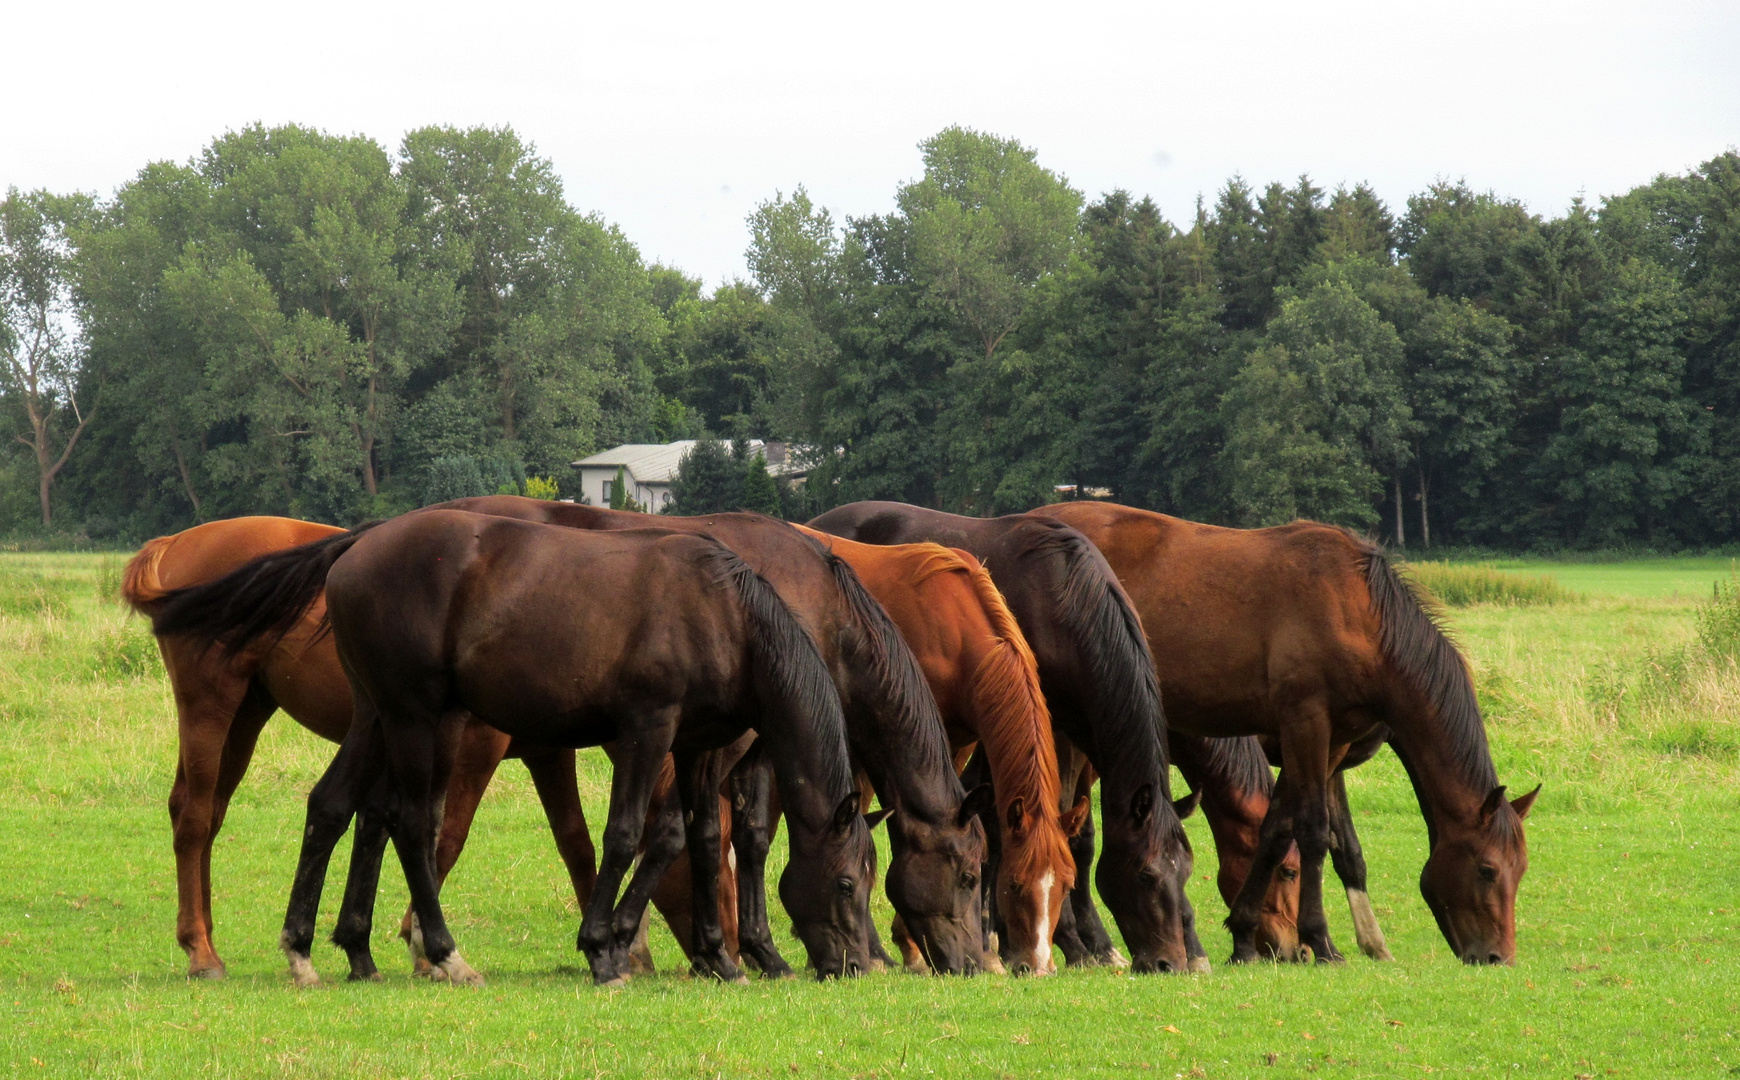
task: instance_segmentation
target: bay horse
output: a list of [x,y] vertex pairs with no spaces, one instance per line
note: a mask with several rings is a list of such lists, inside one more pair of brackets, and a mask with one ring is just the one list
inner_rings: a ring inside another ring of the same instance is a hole
[[[1123,935],[1134,971],[1180,971],[1206,965],[1185,891],[1194,859],[1179,817],[1195,809],[1195,795],[1171,802],[1169,766],[1159,688],[1139,620],[1107,563],[1081,533],[1048,518],[1021,515],[979,520],[891,502],[860,502],[836,508],[807,523],[819,531],[874,545],[932,542],[970,552],[986,567],[1032,648],[1054,726],[1061,769],[1060,788],[1073,803],[1082,769],[1089,764],[1100,774],[1104,849],[1094,878]],[[1070,963],[1113,961],[1117,957],[1091,903],[1071,905],[1072,935],[1060,924],[1058,939]],[[1093,832],[1086,821],[1071,844],[1080,884],[1093,860]],[[1086,948],[1071,956],[1070,937]]]
[[[278,708],[312,732],[337,744],[349,729],[353,711],[351,693],[330,635],[315,632],[325,617],[324,600],[317,600],[303,620],[274,642],[261,642],[230,658],[177,634],[157,637],[177,709],[178,749],[176,777],[169,801],[178,891],[177,941],[189,957],[189,977],[222,978],[226,969],[213,944],[210,855],[234,792],[246,773],[262,726]],[[469,724],[461,739],[437,856],[437,871],[444,880],[464,845],[474,811],[500,760],[521,757],[531,775],[581,908],[589,902],[595,877],[595,855],[578,795],[572,749],[520,745],[485,724]],[[211,522],[147,542],[124,567],[122,598],[147,619],[157,612],[169,592],[221,578],[256,557],[345,532],[337,527],[285,518],[254,516]],[[668,916],[679,908],[685,918],[672,924],[680,944],[687,941],[688,881],[686,863],[660,884],[653,900]],[[735,944],[735,876],[727,872],[721,876],[727,942]],[[367,978],[373,961],[353,973]],[[660,797],[674,781],[674,775],[661,783]]]
[[1207,736],[1263,735],[1276,741],[1282,768],[1256,856],[1228,919],[1236,961],[1255,958],[1254,927],[1260,890],[1291,842],[1302,858],[1298,933],[1320,962],[1339,959],[1322,910],[1322,863],[1332,841],[1331,780],[1352,745],[1369,741],[1383,728],[1410,777],[1427,825],[1430,851],[1420,889],[1452,951],[1467,964],[1512,963],[1515,957],[1515,896],[1528,862],[1523,824],[1540,789],[1510,800],[1498,781],[1466,662],[1380,549],[1340,529],[1307,521],[1258,531],[1217,528],[1115,504],[1076,502],[1043,507],[1035,514],[1067,523],[1091,538],[1113,567],[1140,613],[1165,687],[1168,720],[1180,731]]
[[[585,530],[610,531],[651,528],[701,534],[717,539],[768,581],[810,633],[828,665],[844,711],[854,763],[865,772],[888,815],[891,856],[884,882],[891,903],[932,968],[941,973],[973,973],[981,962],[982,932],[977,891],[986,847],[978,812],[991,801],[991,789],[965,794],[956,775],[947,733],[924,673],[894,623],[846,562],[782,521],[752,513],[728,513],[691,517],[654,515],[514,496],[488,496],[451,501],[421,512],[446,508]],[[733,836],[738,864],[738,929],[740,946],[765,975],[790,973],[767,932],[757,855],[767,843],[754,820],[734,818]],[[737,827],[747,830],[737,844]]]
[[[957,760],[964,762],[976,744],[984,747],[996,801],[986,832],[999,831],[1000,851],[992,897],[1004,928],[1000,946],[1009,971],[1042,975],[1053,973],[1052,938],[1076,875],[1068,835],[1079,829],[1089,809],[1084,797],[1062,815],[1052,727],[1032,651],[988,573],[970,553],[933,544],[872,546],[799,527],[852,567],[874,598],[885,608],[916,657],[936,699]],[[909,940],[901,941],[909,969],[923,970],[922,954]]]
[[[428,958],[457,984],[482,982],[458,953],[442,917],[435,872],[436,829],[457,740],[468,714],[516,737],[542,745],[581,746],[615,742],[617,753],[602,864],[579,935],[597,984],[614,986],[625,977],[620,962],[644,911],[616,897],[641,838],[652,790],[667,752],[674,755],[691,862],[707,868],[719,853],[718,751],[754,726],[763,735],[789,819],[791,856],[779,889],[819,977],[854,973],[868,967],[868,836],[848,762],[844,720],[828,672],[811,639],[769,585],[713,539],[654,531],[610,536],[438,509],[420,512],[258,559],[225,578],[171,595],[156,618],[160,632],[202,638],[234,651],[294,627],[325,589],[334,639],[351,685],[357,714],[336,758],[313,792],[282,942],[299,985],[317,981],[309,956],[318,901],[332,849],[359,809],[379,806],[404,868]],[[695,874],[695,965],[724,980],[742,978],[723,946],[712,875]],[[354,861],[346,895],[372,891],[379,851]]]

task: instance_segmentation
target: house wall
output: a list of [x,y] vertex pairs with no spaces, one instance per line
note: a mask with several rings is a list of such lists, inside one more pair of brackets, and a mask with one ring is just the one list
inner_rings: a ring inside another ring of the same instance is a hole
[[[616,466],[606,467],[584,467],[580,468],[582,493],[596,506],[608,506],[610,501],[607,486],[616,479],[617,470]],[[670,485],[666,483],[644,483],[634,478],[632,471],[625,470],[633,498],[652,512],[660,511],[670,500]]]

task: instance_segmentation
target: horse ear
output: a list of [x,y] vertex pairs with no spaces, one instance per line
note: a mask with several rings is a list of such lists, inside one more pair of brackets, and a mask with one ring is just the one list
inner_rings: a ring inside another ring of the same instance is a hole
[[1490,792],[1483,802],[1479,812],[1479,820],[1482,827],[1488,825],[1503,803],[1506,789],[1505,785],[1499,785]]
[[1025,806],[1024,797],[1016,796],[1010,803],[1005,812],[1005,827],[1011,835],[1019,834],[1025,827]]
[[975,817],[992,810],[994,806],[994,793],[990,784],[980,784],[967,794],[961,805],[957,820],[958,825],[964,827]]
[[867,829],[872,829],[895,813],[894,808],[882,808],[863,815]]
[[1541,785],[1537,784],[1536,788],[1526,794],[1511,801],[1512,807],[1520,819],[1526,819],[1541,789]]
[[832,820],[832,827],[835,833],[845,835],[849,833],[854,822],[860,815],[860,795],[855,789],[845,797],[837,808]]
[[1173,801],[1173,806],[1177,817],[1181,820],[1186,819],[1194,813],[1200,802],[1200,792],[1192,792]]
[[1154,787],[1152,783],[1147,783],[1140,786],[1131,798],[1130,811],[1131,821],[1134,826],[1139,827],[1145,824],[1152,811],[1154,803]]
[[1090,815],[1091,809],[1089,798],[1085,795],[1078,798],[1074,806],[1061,817],[1060,824],[1066,836],[1073,837],[1077,835]]

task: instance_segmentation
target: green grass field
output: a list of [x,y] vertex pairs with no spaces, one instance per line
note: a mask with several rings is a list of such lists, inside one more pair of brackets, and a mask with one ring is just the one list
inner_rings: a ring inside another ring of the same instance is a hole
[[[1580,598],[1550,606],[1453,608],[1447,616],[1473,661],[1501,775],[1518,792],[1546,783],[1529,827],[1532,866],[1519,894],[1519,962],[1513,969],[1466,969],[1450,956],[1416,890],[1426,835],[1400,767],[1386,754],[1349,780],[1373,875],[1370,889],[1397,961],[1310,968],[1265,964],[1196,976],[1135,978],[1099,969],[1038,980],[942,980],[887,974],[827,985],[804,982],[723,987],[663,974],[612,993],[593,990],[572,944],[579,917],[523,768],[506,764],[443,897],[459,943],[490,985],[466,991],[412,979],[392,931],[406,899],[401,876],[389,864],[375,936],[385,983],[294,991],[276,947],[307,790],[333,749],[281,717],[269,725],[214,853],[216,941],[232,972],[226,983],[189,983],[173,936],[175,893],[166,804],[176,748],[173,705],[147,630],[112,600],[120,556],[2,554],[0,562],[0,1068],[12,1076],[1061,1076],[1407,1076],[1440,1073],[1574,1077],[1740,1074],[1740,806],[1740,681],[1730,661],[1699,654],[1694,610],[1730,568],[1723,559],[1574,564],[1515,563],[1516,570],[1559,577]],[[1214,958],[1228,953],[1207,828],[1188,822],[1198,856],[1193,896]],[[589,754],[581,790],[601,814],[606,774]],[[1353,930],[1331,879],[1331,927],[1350,952]],[[342,954],[322,944],[315,960],[328,977],[344,973]],[[673,972],[681,956],[661,928],[654,953]],[[323,915],[328,929],[340,884],[334,874]]]

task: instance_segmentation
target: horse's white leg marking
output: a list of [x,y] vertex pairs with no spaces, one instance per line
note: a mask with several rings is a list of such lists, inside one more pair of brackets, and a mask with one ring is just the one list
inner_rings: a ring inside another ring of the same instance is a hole
[[320,979],[311,962],[311,957],[294,949],[289,941],[287,934],[281,938],[281,948],[287,958],[295,985],[300,988],[312,987],[319,984]]
[[458,951],[454,950],[438,967],[445,977],[445,981],[459,986],[482,987],[485,979],[465,962]]
[[1374,960],[1385,961],[1393,960],[1377,920],[1368,895],[1365,891],[1349,887],[1346,892],[1355,927],[1357,942],[1362,952]]

